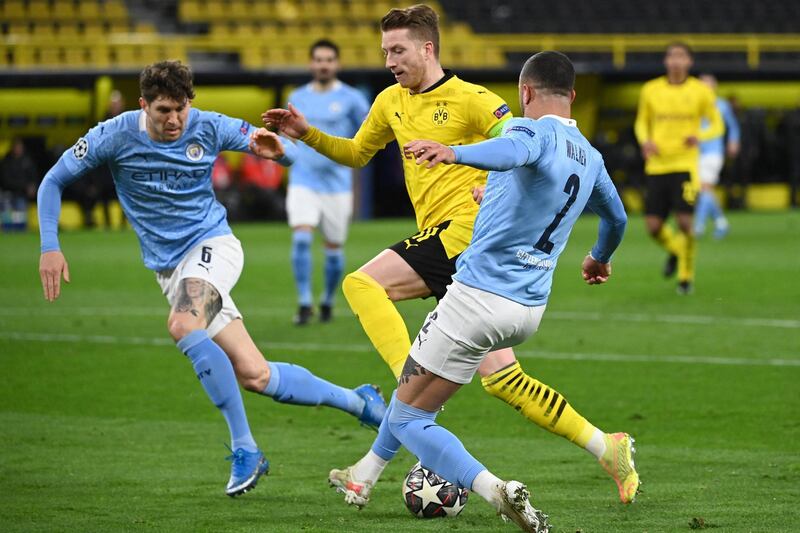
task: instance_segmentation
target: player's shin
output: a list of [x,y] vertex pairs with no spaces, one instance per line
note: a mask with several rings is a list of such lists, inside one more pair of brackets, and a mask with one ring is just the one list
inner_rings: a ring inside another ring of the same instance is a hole
[[393,303],[389,298],[385,289],[371,277],[363,272],[357,271],[346,276],[343,282],[343,292],[352,310],[361,323],[364,330],[383,359],[390,367],[395,377],[399,377],[406,359],[411,347],[411,342],[406,325]]
[[429,412],[409,405],[395,398],[392,403],[392,411],[387,420],[391,432],[410,452],[419,458],[421,464],[457,486],[472,488],[475,477],[487,469],[471,455],[456,436],[435,422],[437,412]]
[[292,241],[291,260],[298,293],[298,301],[301,306],[310,306],[312,302],[311,280],[312,268],[312,258],[311,247],[313,235],[310,231],[300,230],[293,231]]
[[481,381],[486,392],[512,406],[528,419],[550,432],[562,436],[600,458],[605,450],[602,437],[603,433],[591,424],[571,407],[566,398],[556,391],[525,373],[517,361],[513,364],[485,377]]
[[223,350],[210,338],[205,330],[195,330],[178,341],[177,346],[191,361],[197,376],[209,397],[220,410],[226,419],[231,433],[231,449],[236,450],[241,448],[249,452],[257,452],[257,446],[252,436],[246,416],[241,395],[233,368],[229,359]]
[[269,362],[270,374],[270,379],[262,394],[269,396],[278,402],[299,405],[325,405],[345,411],[356,416],[360,415],[364,408],[364,400],[355,391],[336,385],[316,376],[304,367],[286,363]]
[[696,251],[696,237],[692,234],[683,233],[680,240],[682,252],[678,256],[678,280],[681,282],[692,282],[694,278],[694,267]]
[[657,234],[653,237],[670,255],[680,256],[682,252],[679,240],[679,237],[676,237],[675,233],[669,225],[665,223],[661,227]]
[[344,267],[344,252],[342,248],[334,248],[336,249],[327,248],[325,251],[325,263],[324,267],[325,281],[325,291],[323,295],[322,303],[329,306],[333,306],[333,301],[341,279]]

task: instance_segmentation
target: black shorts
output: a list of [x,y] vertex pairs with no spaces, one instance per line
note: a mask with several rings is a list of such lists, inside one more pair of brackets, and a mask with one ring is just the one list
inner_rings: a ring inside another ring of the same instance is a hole
[[689,172],[649,175],[645,177],[646,184],[645,199],[645,214],[656,216],[666,220],[670,212],[674,211],[678,213],[693,213],[696,191]]
[[389,248],[401,256],[423,280],[431,291],[432,295],[439,300],[445,295],[447,286],[452,282],[452,277],[456,270],[457,255],[449,259],[440,237],[440,232],[444,230],[450,225],[450,221],[446,221],[438,225],[430,227],[393,245]]

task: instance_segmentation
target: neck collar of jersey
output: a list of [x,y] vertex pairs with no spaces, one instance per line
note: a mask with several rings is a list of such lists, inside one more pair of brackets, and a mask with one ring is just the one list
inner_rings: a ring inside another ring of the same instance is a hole
[[547,114],[538,118],[540,119],[547,118],[551,118],[555,119],[565,125],[571,127],[577,127],[577,123],[576,120],[563,117],[553,114]]
[[335,79],[326,90],[317,90],[314,82],[312,81],[310,84],[310,88],[312,92],[323,94],[332,91],[339,89],[341,86],[341,80]]
[[444,75],[442,78],[432,85],[418,94],[422,94],[430,92],[436,89],[441,86],[456,75],[450,70],[448,69],[443,69]]

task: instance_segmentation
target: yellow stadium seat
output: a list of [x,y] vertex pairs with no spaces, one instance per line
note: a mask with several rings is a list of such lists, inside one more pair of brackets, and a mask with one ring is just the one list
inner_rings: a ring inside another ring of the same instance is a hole
[[11,22],[8,26],[7,35],[12,36],[25,36],[29,35],[30,31],[30,25],[26,22]]
[[134,32],[140,34],[152,34],[156,33],[156,29],[154,24],[150,22],[137,22],[134,28]]
[[371,19],[379,21],[381,18],[387,14],[389,10],[395,7],[392,3],[384,0],[377,0],[368,4],[371,10]]
[[35,47],[29,46],[16,46],[13,50],[13,66],[20,69],[30,68],[36,65],[36,51]]
[[86,66],[87,60],[87,52],[85,47],[80,47],[70,46],[64,48],[64,60],[67,66],[72,67],[82,67]]
[[77,19],[77,14],[75,6],[72,0],[55,0],[52,6],[52,18],[59,21],[71,21]]
[[92,21],[90,22],[84,22],[83,27],[83,34],[85,39],[96,40],[101,38],[105,35],[106,31],[103,23],[98,21]]
[[134,47],[130,45],[120,45],[114,47],[113,51],[114,57],[114,65],[118,67],[141,67]]
[[4,20],[12,22],[17,21],[23,21],[27,20],[27,12],[25,4],[22,0],[6,0],[3,5],[2,18]]
[[129,25],[127,21],[114,21],[109,23],[108,24],[108,33],[129,33],[130,29]]
[[41,47],[39,50],[39,56],[38,65],[45,67],[62,67],[64,63],[61,49],[57,47]]
[[180,21],[190,23],[204,21],[208,19],[205,16],[205,2],[201,2],[197,0],[180,0],[178,4],[178,17]]
[[210,22],[225,21],[230,19],[226,3],[221,0],[207,0],[206,5],[205,20]]
[[231,0],[228,5],[227,14],[229,19],[242,22],[248,21],[252,21],[252,3],[245,0]]
[[73,43],[77,41],[81,38],[81,32],[77,23],[65,22],[60,22],[56,31],[56,35],[59,41],[64,42],[71,42]]
[[300,10],[296,4],[290,0],[276,0],[273,10],[276,20],[287,21],[297,21],[300,17]]
[[101,9],[97,0],[79,0],[77,12],[78,18],[85,22],[94,21],[99,21],[102,17]]
[[55,36],[55,29],[52,23],[48,22],[38,22],[33,25],[30,35],[38,42],[51,42]]
[[139,61],[142,66],[160,61],[166,58],[161,46],[147,44],[145,45],[140,45],[138,49],[138,57]]
[[32,21],[48,21],[52,20],[50,5],[46,0],[30,0],[28,4],[26,18]]
[[88,67],[99,69],[107,68],[110,64],[110,52],[108,47],[103,45],[91,45],[88,50]]
[[106,0],[102,6],[102,12],[103,18],[109,21],[127,21],[128,17],[127,9],[124,3],[120,0]]
[[273,1],[259,0],[255,0],[251,6],[251,16],[253,20],[264,22],[277,20],[275,13],[275,4]]

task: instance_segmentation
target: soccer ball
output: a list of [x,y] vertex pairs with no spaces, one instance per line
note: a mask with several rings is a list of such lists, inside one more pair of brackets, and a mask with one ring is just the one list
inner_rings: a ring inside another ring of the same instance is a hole
[[462,511],[467,502],[469,491],[464,488],[460,488],[431,471],[425,468],[418,462],[409,471],[404,481],[402,489],[404,502],[407,508],[415,517],[422,518],[455,517]]

